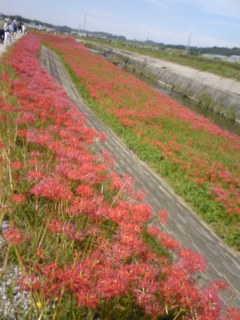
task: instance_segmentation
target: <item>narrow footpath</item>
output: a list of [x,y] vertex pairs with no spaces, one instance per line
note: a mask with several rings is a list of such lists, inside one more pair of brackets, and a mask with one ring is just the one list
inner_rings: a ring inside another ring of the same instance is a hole
[[7,49],[7,47],[2,43],[0,43],[0,58],[1,56]]
[[[2,43],[0,43],[0,58],[1,56],[4,52],[8,50],[8,46],[7,46]],[[24,35],[18,32],[16,35],[16,37],[12,39],[12,43],[13,43],[23,36]]]
[[84,103],[70,80],[66,71],[56,55],[43,46],[41,53],[41,61],[46,70],[65,88],[71,100],[75,103],[88,119],[89,125],[102,132],[106,135],[106,140],[104,143],[100,142],[97,143],[108,150],[114,155],[116,163],[120,172],[129,174],[135,178],[136,185],[147,193],[146,202],[151,205],[155,213],[162,209],[169,211],[169,218],[167,224],[162,228],[186,247],[190,248],[193,252],[199,252],[206,260],[208,264],[208,271],[198,277],[200,285],[204,285],[210,280],[215,280],[224,279],[230,286],[235,295],[232,299],[227,291],[221,294],[222,300],[225,304],[236,308],[240,308],[240,254],[229,248],[211,231],[209,227],[204,224],[197,215],[195,215],[179,197],[175,195],[162,179],[158,176],[145,164],[140,160],[104,125],[96,118],[88,107]]

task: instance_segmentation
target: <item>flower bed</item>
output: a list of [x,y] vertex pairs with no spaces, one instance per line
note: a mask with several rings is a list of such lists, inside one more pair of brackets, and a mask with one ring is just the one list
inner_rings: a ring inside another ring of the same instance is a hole
[[[22,274],[19,284],[23,290],[31,292],[32,304],[22,317],[30,319],[189,319],[237,319],[239,312],[233,309],[225,310],[221,305],[218,293],[227,286],[221,281],[211,283],[206,287],[198,287],[196,279],[197,272],[204,272],[206,265],[202,257],[185,248],[155,227],[148,227],[147,223],[151,218],[151,207],[141,200],[141,192],[135,189],[132,179],[127,176],[119,177],[114,171],[114,161],[110,155],[96,147],[95,140],[104,139],[103,135],[88,127],[85,119],[76,106],[69,101],[64,91],[42,68],[37,58],[41,42],[33,35],[27,35],[14,45],[8,55],[4,57],[0,72],[0,153],[0,187],[0,222],[5,221],[9,227],[2,233],[5,241],[1,254],[1,274],[7,270],[8,265],[17,264]],[[161,222],[166,219],[166,211],[159,213]]]
[[38,35],[42,40],[58,52],[69,71],[75,83],[87,100],[90,106],[102,120],[114,130],[140,158],[147,162],[158,173],[165,177],[176,191],[210,224],[218,235],[224,239],[226,243],[238,249],[240,248],[240,184],[239,180],[240,156],[240,138],[235,135],[221,129],[215,125],[209,120],[189,110],[185,107],[152,89],[134,77],[100,57],[93,54],[70,37],[63,38],[50,35]]

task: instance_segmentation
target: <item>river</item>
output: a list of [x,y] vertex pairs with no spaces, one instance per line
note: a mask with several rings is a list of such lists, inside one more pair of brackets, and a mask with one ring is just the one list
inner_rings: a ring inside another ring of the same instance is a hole
[[190,99],[170,90],[165,89],[160,87],[156,88],[154,89],[156,89],[162,94],[166,95],[170,97],[174,100],[185,106],[191,110],[199,114],[200,114],[209,119],[218,126],[224,130],[226,130],[239,136],[240,136],[240,124],[232,120],[229,120],[220,114],[214,112],[206,106],[200,105]]

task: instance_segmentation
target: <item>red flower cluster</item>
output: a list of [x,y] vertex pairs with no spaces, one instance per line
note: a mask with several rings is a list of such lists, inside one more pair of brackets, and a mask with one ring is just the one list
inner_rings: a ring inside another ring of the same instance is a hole
[[12,227],[10,228],[4,232],[4,237],[6,241],[10,244],[20,245],[23,241],[23,237],[21,232],[18,228],[14,228]]
[[[42,295],[45,302],[54,304],[73,298],[79,309],[89,308],[102,310],[109,305],[111,300],[131,297],[133,304],[152,317],[173,315],[173,318],[182,312],[185,319],[220,319],[222,311],[218,292],[220,288],[212,284],[205,288],[198,287],[197,282],[192,275],[204,271],[206,267],[204,260],[198,254],[185,249],[168,235],[155,228],[148,228],[148,235],[156,238],[166,250],[165,257],[151,251],[143,239],[143,235],[146,230],[146,223],[151,217],[151,207],[140,201],[144,194],[135,190],[132,177],[126,176],[120,177],[115,173],[109,173],[107,164],[112,165],[112,158],[105,154],[91,153],[89,146],[103,136],[87,127],[84,117],[76,107],[67,98],[64,92],[42,68],[36,57],[41,43],[35,36],[28,35],[16,44],[9,62],[20,78],[13,82],[11,91],[18,100],[21,109],[16,125],[19,125],[18,137],[26,147],[26,164],[31,167],[24,175],[24,182],[29,183],[29,195],[34,213],[38,212],[42,223],[41,230],[46,230],[39,235],[36,251],[37,261],[29,268],[31,274],[22,278],[20,282],[23,289]],[[112,86],[108,81],[103,85],[93,87],[96,77],[87,70],[75,68],[76,72],[87,81],[93,82],[89,86],[93,95],[103,100],[106,91],[111,93],[114,103],[126,103],[111,92]],[[66,52],[79,52],[89,61],[94,58],[87,50],[79,45],[70,37],[60,44],[58,36],[50,40]],[[13,228],[4,233],[4,237],[9,243],[18,244],[22,242],[22,236],[19,229]],[[129,112],[130,116],[145,118],[145,112]],[[127,88],[139,83],[130,77],[127,81]],[[160,220],[165,221],[167,216],[166,211],[160,211]],[[139,103],[137,96],[133,100],[132,105]],[[238,314],[236,310],[229,310],[233,316]],[[23,169],[20,164],[15,164],[15,169]],[[146,121],[153,121],[151,112]],[[169,256],[174,253],[174,262]],[[116,82],[113,87],[119,89]],[[118,83],[122,79],[119,74]],[[108,160],[103,164],[102,159]]]
[[101,109],[114,115],[123,126],[131,128],[135,135],[140,138],[142,143],[149,144],[159,151],[162,160],[169,171],[173,170],[173,176],[177,177],[177,181],[181,180],[192,183],[192,187],[196,192],[200,189],[205,193],[206,201],[215,200],[220,204],[221,208],[227,214],[237,216],[236,218],[228,217],[229,224],[233,220],[239,221],[240,207],[239,155],[240,147],[240,138],[235,135],[220,129],[209,120],[189,110],[185,107],[151,89],[144,83],[98,56],[94,55],[71,38],[65,38],[42,35],[40,36],[56,49],[61,51],[65,60],[86,87],[92,98],[96,99]]

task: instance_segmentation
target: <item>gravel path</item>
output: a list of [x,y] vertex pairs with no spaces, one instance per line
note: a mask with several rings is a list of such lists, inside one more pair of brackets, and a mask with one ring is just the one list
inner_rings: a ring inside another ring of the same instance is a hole
[[207,261],[209,267],[207,272],[199,276],[199,283],[203,285],[209,280],[225,279],[232,289],[236,297],[230,299],[228,292],[224,292],[221,296],[224,303],[240,309],[240,254],[230,249],[195,215],[179,197],[175,195],[162,179],[158,176],[132,153],[118,138],[95,117],[79,96],[69,78],[66,71],[56,55],[43,46],[41,53],[41,60],[42,64],[51,75],[57,79],[67,92],[70,98],[86,116],[90,125],[99,131],[104,132],[107,138],[105,142],[100,144],[105,148],[114,154],[115,160],[118,166],[119,171],[130,174],[135,178],[137,186],[144,190],[147,194],[146,202],[150,204],[153,208],[154,212],[158,212],[161,208],[170,211],[169,219],[164,229],[185,246],[196,252],[201,253]]

